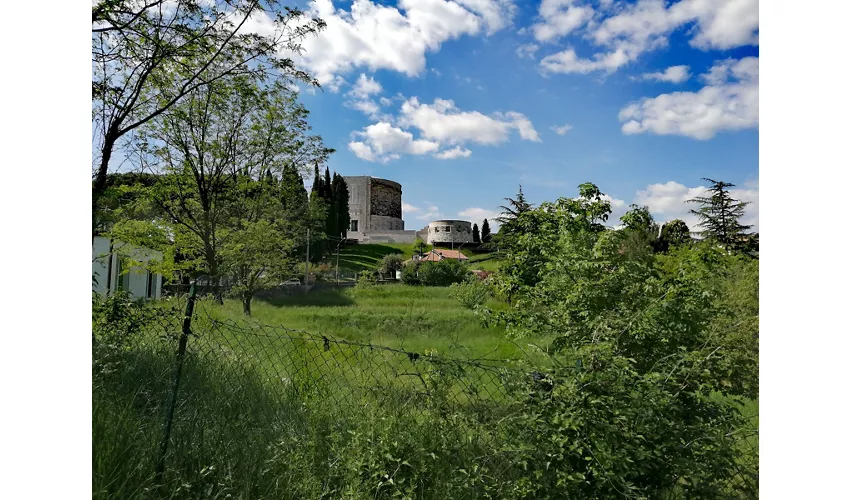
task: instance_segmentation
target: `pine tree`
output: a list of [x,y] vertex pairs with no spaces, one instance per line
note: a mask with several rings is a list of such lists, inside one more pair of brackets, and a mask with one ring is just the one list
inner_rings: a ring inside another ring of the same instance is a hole
[[477,223],[473,225],[472,233],[473,243],[481,243],[481,240]]
[[709,196],[695,198],[687,201],[701,205],[698,210],[689,211],[700,219],[698,226],[704,229],[698,233],[716,241],[728,250],[735,250],[743,248],[745,233],[753,226],[743,225],[738,221],[744,216],[744,209],[749,203],[733,199],[729,193],[729,188],[734,187],[734,184],[703,178],[712,185],[708,189]]
[[504,198],[509,204],[509,206],[499,206],[502,210],[502,215],[496,219],[503,226],[507,225],[521,214],[530,211],[533,207],[526,200],[520,184],[516,199],[508,198]]
[[489,223],[487,219],[484,219],[481,229],[481,233],[480,237],[482,243],[489,243],[491,240],[491,233]]

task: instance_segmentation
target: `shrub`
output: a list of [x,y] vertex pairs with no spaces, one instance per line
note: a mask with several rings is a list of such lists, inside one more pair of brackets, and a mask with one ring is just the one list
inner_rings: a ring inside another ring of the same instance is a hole
[[454,283],[459,283],[465,280],[469,274],[468,265],[456,259],[446,259],[436,262],[430,261],[422,263],[419,268],[419,278],[422,284],[428,286],[448,286]]
[[360,273],[357,282],[357,287],[367,287],[374,286],[376,282],[377,277],[374,271],[367,270]]
[[491,294],[488,288],[479,278],[472,278],[460,283],[455,283],[450,286],[450,296],[455,299],[468,309],[474,309],[484,304]]
[[395,278],[396,271],[401,270],[404,266],[403,262],[404,260],[401,254],[393,253],[384,256],[380,264],[379,271],[384,277],[388,277]]
[[402,267],[401,279],[403,283],[411,285],[417,285],[421,284],[418,274],[419,269],[421,266],[421,262],[412,262]]

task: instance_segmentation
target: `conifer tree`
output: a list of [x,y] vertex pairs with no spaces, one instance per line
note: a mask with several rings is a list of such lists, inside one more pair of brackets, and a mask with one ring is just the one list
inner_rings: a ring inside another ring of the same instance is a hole
[[480,235],[482,243],[489,243],[491,240],[491,235],[490,226],[488,220],[484,219],[481,229],[481,235]]
[[703,178],[712,185],[708,189],[708,196],[696,197],[687,202],[700,204],[700,209],[689,211],[698,217],[700,221],[697,225],[704,229],[698,233],[716,241],[728,250],[736,250],[742,248],[746,232],[753,226],[743,225],[739,222],[744,215],[744,208],[750,203],[736,200],[730,196],[729,190],[734,184]]
[[473,225],[472,233],[473,243],[481,243],[481,240],[477,223]]

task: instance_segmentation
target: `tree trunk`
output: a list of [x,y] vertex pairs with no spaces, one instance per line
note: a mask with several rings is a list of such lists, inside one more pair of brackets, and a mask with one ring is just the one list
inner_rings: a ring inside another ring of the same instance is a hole
[[221,289],[221,283],[218,266],[214,251],[211,245],[205,243],[205,258],[210,274],[209,278],[212,283],[215,298],[219,305],[224,305]]
[[97,208],[99,199],[101,198],[106,189],[106,183],[107,179],[108,167],[117,138],[111,129],[104,139],[101,162],[95,175],[92,194],[92,236],[93,240],[96,233],[98,224],[97,217]]
[[243,292],[242,297],[243,309],[243,313],[248,316],[251,316],[251,302],[253,297],[251,293]]

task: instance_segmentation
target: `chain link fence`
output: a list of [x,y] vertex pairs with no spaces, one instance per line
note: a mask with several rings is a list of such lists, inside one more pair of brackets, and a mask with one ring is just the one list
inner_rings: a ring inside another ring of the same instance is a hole
[[[114,328],[101,329],[93,354],[95,408],[109,408],[108,422],[95,413],[93,427],[94,435],[111,433],[125,425],[127,435],[137,438],[125,460],[132,461],[134,473],[156,470],[155,480],[150,483],[151,492],[160,487],[185,498],[200,496],[197,490],[184,491],[187,472],[198,478],[228,476],[250,477],[262,473],[267,454],[250,454],[252,450],[269,450],[273,443],[288,440],[297,444],[302,436],[348,431],[345,422],[381,422],[388,416],[400,416],[411,425],[436,421],[443,422],[428,429],[455,434],[459,451],[496,448],[479,440],[498,440],[498,436],[476,431],[477,442],[459,430],[466,425],[482,430],[516,416],[518,406],[537,396],[545,398],[553,383],[542,368],[533,368],[528,360],[459,359],[341,339],[252,321],[230,319],[215,308],[195,310],[194,293],[182,311],[177,305],[114,322]],[[742,462],[735,489],[745,498],[758,492],[757,475],[758,415],[754,412],[755,425],[740,431],[739,442],[750,462]],[[208,459],[212,455],[240,470],[213,471]],[[483,467],[489,459],[502,465],[506,457],[482,454],[476,458]],[[94,451],[98,454],[123,453],[121,443],[115,443],[112,449]]]

